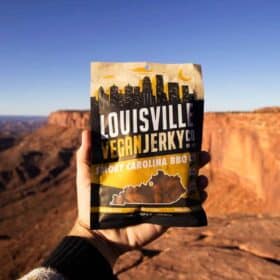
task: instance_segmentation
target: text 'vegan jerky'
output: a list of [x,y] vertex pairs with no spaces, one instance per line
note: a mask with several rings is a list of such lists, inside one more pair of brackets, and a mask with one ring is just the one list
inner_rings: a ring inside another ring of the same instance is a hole
[[91,170],[91,228],[105,228],[120,227],[144,222],[161,224],[167,226],[201,226],[207,224],[206,215],[201,205],[196,183],[198,168],[198,157],[201,147],[203,116],[203,89],[201,73],[201,66],[194,64],[163,64],[142,62],[138,63],[105,63],[97,62],[91,64],[91,119],[92,141]]

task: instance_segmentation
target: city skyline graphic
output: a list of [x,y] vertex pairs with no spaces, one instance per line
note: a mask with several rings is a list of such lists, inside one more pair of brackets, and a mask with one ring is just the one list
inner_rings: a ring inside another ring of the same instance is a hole
[[176,82],[168,82],[165,87],[163,76],[158,74],[154,75],[155,81],[155,86],[152,85],[151,77],[145,76],[141,81],[141,86],[133,86],[128,83],[125,87],[123,91],[116,85],[114,84],[108,88],[107,93],[101,85],[97,92],[97,96],[91,97],[92,108],[99,106],[99,111],[106,111],[110,108],[111,109],[128,109],[151,106],[160,105],[175,104],[179,103],[190,102],[196,99],[196,92],[190,92],[188,85],[181,85]]

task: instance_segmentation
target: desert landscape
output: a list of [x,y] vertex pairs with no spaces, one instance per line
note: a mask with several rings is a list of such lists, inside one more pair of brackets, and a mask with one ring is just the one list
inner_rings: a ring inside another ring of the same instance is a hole
[[[200,228],[171,228],[160,238],[141,250],[132,251],[120,257],[115,267],[115,272],[120,279],[266,279],[280,279],[280,145],[280,107],[262,109],[251,112],[205,113],[203,148],[211,153],[213,159],[201,172],[209,177],[208,198],[204,206],[209,217],[209,226]],[[5,124],[0,123],[0,280],[15,279],[39,265],[49,254],[63,236],[71,229],[76,216],[75,167],[75,152],[80,143],[80,134],[82,129],[88,127],[89,115],[88,111],[58,111],[50,114],[47,121],[41,121],[29,126],[23,121],[20,125],[10,120],[5,120]]]

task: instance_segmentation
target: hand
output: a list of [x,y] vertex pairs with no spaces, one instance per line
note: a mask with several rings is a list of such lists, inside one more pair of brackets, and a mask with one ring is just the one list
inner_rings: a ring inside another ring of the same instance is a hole
[[[90,131],[83,131],[82,136],[82,143],[77,153],[77,182],[78,214],[78,218],[73,228],[70,232],[69,235],[81,236],[87,238],[103,255],[112,266],[115,262],[119,255],[129,250],[141,247],[157,238],[167,230],[167,228],[160,225],[146,223],[115,229],[90,230],[90,190],[91,186],[90,171],[90,166],[91,136]],[[198,185],[202,202],[206,200],[207,196],[206,192],[204,190],[208,183],[207,177],[203,176],[198,176]],[[200,168],[210,161],[210,155],[206,152],[201,152],[200,157]]]

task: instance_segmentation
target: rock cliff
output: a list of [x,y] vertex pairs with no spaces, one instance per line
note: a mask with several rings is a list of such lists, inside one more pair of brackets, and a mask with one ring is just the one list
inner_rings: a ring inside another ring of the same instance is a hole
[[[255,112],[253,113],[209,113],[205,115],[203,142],[203,148],[211,152],[212,160],[207,169],[208,175],[212,184],[213,188],[208,187],[213,199],[220,200],[218,208],[232,212],[239,211],[246,202],[248,207],[245,212],[263,212],[280,211],[280,206],[277,200],[280,196],[280,191],[279,187],[280,181],[280,112],[271,113],[273,112],[259,113]],[[210,207],[211,211],[215,211],[214,207]],[[214,202],[209,200],[209,206]],[[224,207],[220,206],[224,203]]]
[[[259,109],[253,112],[233,113],[205,113],[203,136],[203,148],[212,154],[212,159],[211,163],[203,172],[209,177],[210,181],[209,193],[210,198],[206,205],[207,210],[213,214],[223,213],[225,211],[229,213],[242,212],[250,212],[255,213],[276,211],[280,212],[280,206],[275,199],[280,197],[280,144],[280,111],[278,107]],[[88,127],[89,117],[89,111],[58,111],[51,114],[48,119],[49,124],[65,127],[71,127],[84,128]]]
[[[120,279],[161,279],[215,279],[279,279],[279,235],[280,211],[279,207],[280,161],[280,113],[276,111],[266,113],[255,112],[249,113],[205,113],[203,148],[212,152],[212,162],[201,171],[209,177],[208,197],[205,206],[209,219],[209,226],[195,229],[185,228],[171,229],[161,238],[139,251],[134,251],[122,257],[115,268]],[[44,260],[59,241],[70,229],[77,215],[75,185],[75,152],[80,142],[80,128],[88,127],[89,113],[85,111],[60,111],[51,114],[46,125],[22,138],[10,148],[0,151],[0,279],[15,279],[24,273],[40,264]],[[178,249],[181,253],[178,259]]]
[[62,127],[69,127],[84,128],[88,127],[89,119],[89,113],[88,111],[68,110],[69,111],[64,110],[62,111],[57,111],[50,114],[48,118],[48,124],[61,126]]

